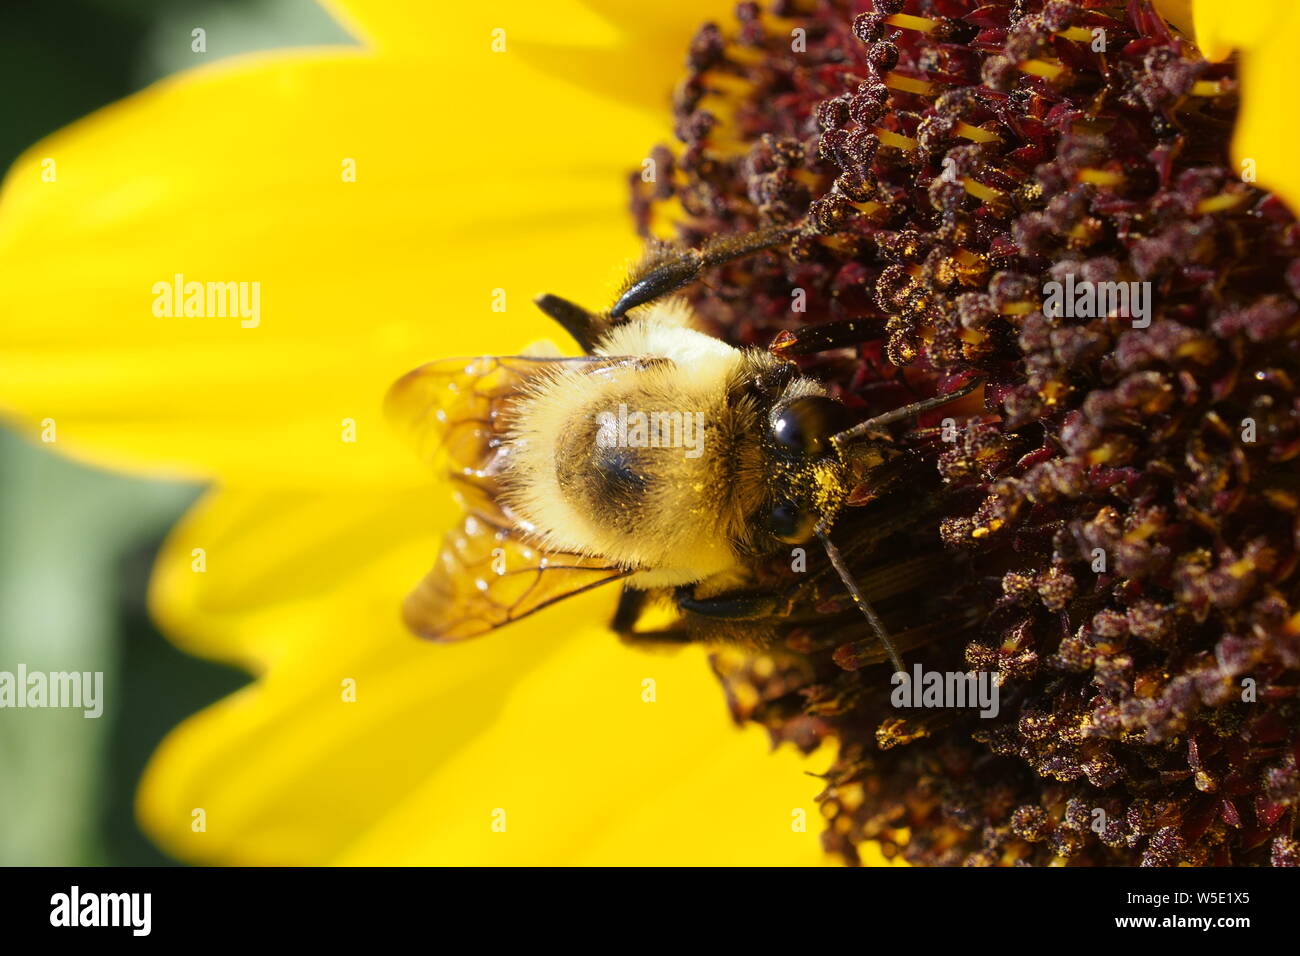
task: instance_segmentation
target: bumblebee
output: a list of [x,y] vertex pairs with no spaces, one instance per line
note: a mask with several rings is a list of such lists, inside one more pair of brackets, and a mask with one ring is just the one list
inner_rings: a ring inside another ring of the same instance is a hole
[[[612,309],[598,314],[551,294],[535,303],[570,334],[586,354],[576,357],[540,354],[443,360],[422,366],[396,382],[386,401],[387,412],[430,460],[444,456],[466,516],[446,538],[436,565],[404,603],[404,617],[412,631],[441,641],[471,637],[515,621],[568,596],[618,580],[625,589],[613,626],[626,637],[679,640],[766,635],[826,600],[823,569],[782,585],[772,571],[816,538],[848,597],[868,622],[884,658],[902,671],[900,652],[829,533],[867,472],[877,472],[901,454],[889,441],[887,425],[967,395],[977,382],[854,424],[848,411],[822,384],[802,373],[787,351],[734,347],[698,329],[690,305],[673,295],[708,266],[790,241],[792,227],[777,227],[686,251],[656,246],[633,272]],[[681,612],[682,626],[646,636],[634,628],[648,594],[668,595]],[[897,566],[877,570],[870,589],[887,596],[919,582],[915,567],[900,575]],[[888,516],[870,529],[879,540],[892,529]],[[682,441],[688,422],[699,426],[687,448]],[[646,424],[673,424],[666,435]],[[854,536],[870,547],[872,534]]]

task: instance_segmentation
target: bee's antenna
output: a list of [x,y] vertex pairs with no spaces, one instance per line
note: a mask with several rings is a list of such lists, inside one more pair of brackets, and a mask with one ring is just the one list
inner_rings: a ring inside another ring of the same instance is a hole
[[714,237],[706,241],[699,249],[671,250],[658,250],[637,268],[608,315],[614,319],[620,319],[631,309],[676,291],[697,279],[703,270],[762,250],[789,243],[801,230],[801,225],[775,224],[748,233]]
[[819,527],[816,531],[832,565],[844,584],[856,606],[861,610],[885,649],[897,672],[906,674],[902,659],[890,638],[887,630],[877,614],[862,594],[838,550],[831,541],[826,531]]
[[831,444],[838,449],[867,434],[893,422],[908,418],[948,403],[969,394],[982,384],[982,379],[976,378],[951,392],[939,395],[892,410],[862,422],[832,436]]
[[602,330],[600,317],[593,314],[579,305],[555,295],[546,294],[535,297],[534,302],[541,311],[562,326],[574,339],[584,351],[590,353],[599,339]]

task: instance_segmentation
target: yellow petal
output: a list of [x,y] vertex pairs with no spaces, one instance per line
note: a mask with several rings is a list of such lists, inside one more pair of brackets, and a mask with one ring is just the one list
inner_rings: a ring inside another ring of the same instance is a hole
[[1188,37],[1192,37],[1194,33],[1193,22],[1192,0],[1153,0],[1153,4],[1159,14],[1168,22],[1173,24],[1177,29]]
[[[319,657],[310,674],[272,672],[259,683],[187,721],[163,743],[147,773],[137,804],[143,825],[165,848],[185,860],[242,864],[314,863],[741,863],[795,864],[821,862],[815,796],[822,784],[801,770],[821,771],[829,758],[804,761],[786,749],[771,755],[757,727],[740,733],[728,723],[721,693],[698,647],[661,657],[631,651],[602,629],[568,625],[610,613],[612,596],[592,593],[480,640],[447,646],[426,644],[369,619],[364,608],[334,607],[333,628],[353,641],[351,654]],[[343,681],[356,680],[356,702],[342,700]],[[647,679],[654,681],[654,702],[645,702]]]
[[1207,58],[1216,61],[1226,59],[1235,50],[1251,50],[1264,44],[1286,24],[1287,14],[1294,5],[1288,0],[1256,0],[1248,6],[1224,3],[1220,0],[1191,0],[1191,10],[1194,36],[1198,47]]
[[[445,354],[508,353],[552,330],[529,301],[548,289],[600,306],[636,246],[626,213],[626,173],[655,141],[652,124],[631,112],[535,73],[517,58],[450,58],[441,70],[339,51],[249,57],[158,84],[41,142],[14,166],[0,195],[0,314],[23,317],[0,330],[0,407],[29,435],[52,418],[59,448],[98,464],[189,477],[247,478],[303,486],[342,482],[384,484],[424,481],[412,455],[392,440],[377,407],[389,383],[409,367]],[[156,285],[178,274],[202,282],[259,282],[261,312],[256,327],[242,327],[240,318],[160,318],[153,313]],[[343,175],[354,159],[356,182]]]
[[[441,531],[454,523],[454,509],[446,486],[432,486],[380,494],[356,494],[343,491],[223,490],[211,492],[172,530],[156,561],[150,591],[151,612],[161,628],[183,649],[260,673],[276,664],[309,667],[314,659],[348,653],[357,638],[340,632],[330,621],[335,600],[364,602],[381,626],[396,623],[402,599],[434,563]],[[343,648],[328,644],[332,636],[345,641]]]
[[322,0],[322,4],[340,24],[367,46],[387,56],[434,62],[470,50],[492,51],[493,41],[504,41],[504,54],[513,54],[514,41],[527,39],[588,45],[617,43],[620,32],[588,5],[577,0],[551,0],[544,4],[516,0],[459,7],[453,15],[428,0]]
[[734,31],[734,0],[702,0],[688,4],[649,4],[632,0],[559,0],[542,4],[516,1],[459,9],[453,23],[437,7],[419,0],[326,0],[325,5],[338,21],[369,46],[389,55],[423,59],[440,58],[450,43],[473,49],[490,49],[493,42],[504,45],[505,55],[518,55],[560,80],[652,112],[665,130],[671,129],[670,92],[682,75],[689,41],[701,25],[712,20]]
[[617,42],[603,45],[578,45],[570,32],[549,42],[530,38],[519,47],[525,59],[545,72],[641,108],[661,123],[666,132],[672,129],[671,92],[684,75],[686,56],[691,38],[704,23],[714,20],[729,36],[736,31],[733,0],[707,0],[681,5],[648,4],[637,0],[584,0],[583,6],[599,12],[610,23],[617,27]]
[[[1196,44],[1209,60],[1223,60],[1236,51],[1240,62],[1241,105],[1232,146],[1232,159],[1237,173],[1253,176],[1261,187],[1277,193],[1293,210],[1300,210],[1300,131],[1290,119],[1294,112],[1290,99],[1295,76],[1295,50],[1300,41],[1300,5],[1290,0],[1257,0],[1249,5],[1223,0],[1193,0],[1191,14]],[[1166,0],[1157,5],[1168,18],[1180,23],[1187,17]]]

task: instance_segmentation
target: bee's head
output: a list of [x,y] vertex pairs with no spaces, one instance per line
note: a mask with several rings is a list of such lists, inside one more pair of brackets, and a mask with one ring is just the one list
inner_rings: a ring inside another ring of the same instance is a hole
[[902,662],[885,629],[865,599],[850,570],[829,536],[830,527],[853,487],[844,442],[853,436],[848,410],[811,379],[799,375],[792,363],[756,360],[755,390],[766,411],[765,426],[760,441],[767,472],[765,501],[758,513],[751,515],[751,543],[762,547],[763,538],[771,550],[782,544],[802,544],[818,537],[830,562],[857,607],[863,612],[897,670],[902,671]]
[[775,404],[769,416],[764,442],[773,468],[764,528],[774,539],[786,543],[802,543],[812,538],[818,527],[828,527],[841,507],[848,492],[847,473],[831,440],[843,427],[845,409],[840,403],[825,395],[808,394]]
[[813,538],[818,528],[828,528],[842,506],[849,489],[848,474],[832,438],[848,425],[848,411],[813,380],[799,375],[793,364],[770,359],[758,368],[754,381],[762,411],[758,439],[764,471],[763,493],[758,510],[750,518],[755,545],[800,544]]

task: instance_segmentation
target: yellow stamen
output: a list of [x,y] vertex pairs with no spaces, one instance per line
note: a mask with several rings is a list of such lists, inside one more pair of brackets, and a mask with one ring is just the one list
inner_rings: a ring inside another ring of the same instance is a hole
[[710,133],[707,139],[707,147],[704,151],[704,157],[709,160],[716,161],[728,161],[745,154],[750,150],[752,144],[734,137],[719,128],[714,128]]
[[1039,390],[1039,394],[1046,404],[1051,405],[1057,404],[1068,394],[1069,388],[1065,383],[1058,381],[1052,381],[1047,383]]
[[1253,561],[1247,558],[1243,558],[1235,562],[1227,568],[1227,573],[1233,577],[1239,579],[1244,577],[1256,569]]
[[918,145],[918,141],[892,131],[877,127],[874,131],[878,137],[881,145],[908,150],[915,149]]
[[762,11],[759,17],[760,23],[770,32],[789,34],[790,30],[799,25],[800,21],[793,18],[781,17],[766,11]]
[[963,121],[959,121],[954,128],[956,134],[972,141],[981,143],[990,142],[997,142],[1001,139],[994,133],[981,127],[977,127]]
[[985,185],[969,177],[965,177],[962,182],[966,192],[986,202],[995,202],[1005,198],[1005,194],[1001,191]]
[[1115,126],[1114,121],[1106,118],[1098,117],[1075,120],[1071,125],[1071,130],[1079,134],[1094,137],[1105,137]]
[[933,31],[938,25],[938,21],[932,19],[900,13],[887,17],[884,22],[892,26],[919,31],[927,34]]
[[753,88],[752,83],[744,78],[720,71],[715,70],[708,73],[705,77],[704,85],[708,88],[739,95],[749,94]]
[[885,205],[874,201],[866,201],[864,202],[849,202],[850,205],[866,215],[872,215],[888,208]]
[[713,101],[708,108],[717,121],[707,134],[708,149],[706,155],[711,153],[716,157],[720,153],[724,155],[733,155],[747,153],[752,145],[735,134],[736,127],[731,104],[722,100],[715,95],[707,95],[699,102]]
[[1071,27],[1059,32],[1055,35],[1074,41],[1085,42],[1090,42],[1093,38],[1093,34],[1092,30],[1082,27]]
[[1238,205],[1246,199],[1245,194],[1240,192],[1225,192],[1199,201],[1195,208],[1198,214],[1211,213],[1233,208]]
[[766,60],[767,55],[764,51],[736,44],[731,44],[726,47],[725,53],[727,60],[747,66],[758,65]]
[[1194,82],[1189,95],[1207,97],[1217,96],[1224,92],[1224,87],[1220,81],[1214,81],[1203,80]]
[[1076,180],[1081,183],[1089,183],[1100,186],[1113,186],[1122,184],[1125,180],[1123,175],[1114,171],[1095,168],[1084,168],[1077,173]]
[[1160,530],[1160,525],[1153,521],[1147,520],[1129,531],[1123,536],[1123,540],[1128,543],[1135,543],[1145,540]]
[[1057,63],[1040,59],[1030,59],[1021,62],[1018,67],[1021,71],[1031,75],[1040,76],[1050,80],[1056,78],[1064,72],[1064,67]]
[[721,92],[706,90],[699,98],[697,102],[697,108],[711,113],[717,118],[721,120],[728,118],[733,114],[734,100]]
[[885,75],[885,85],[890,88],[902,91],[923,95],[932,95],[936,85],[928,81],[906,76],[892,71]]
[[1033,312],[1038,307],[1035,303],[1027,301],[1018,301],[1004,304],[999,311],[1004,315],[1023,315]]
[[821,245],[841,254],[850,254],[854,249],[844,238],[832,235],[817,237],[817,242]]

